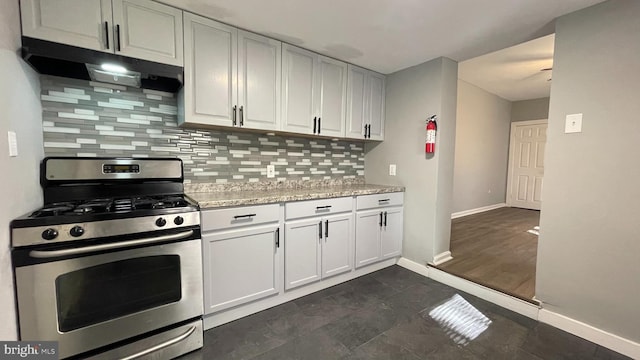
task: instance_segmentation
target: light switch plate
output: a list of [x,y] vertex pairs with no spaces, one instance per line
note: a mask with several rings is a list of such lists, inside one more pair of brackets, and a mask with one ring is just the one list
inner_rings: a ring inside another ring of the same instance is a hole
[[275,176],[275,166],[273,165],[267,165],[267,178],[274,178]]
[[396,164],[390,164],[389,167],[389,175],[394,176],[396,176]]
[[578,113],[580,114],[571,114],[566,116],[565,127],[565,133],[577,133],[581,132],[583,113]]
[[8,138],[9,152],[9,156],[14,157],[18,156],[17,137],[15,132],[13,131],[8,131]]

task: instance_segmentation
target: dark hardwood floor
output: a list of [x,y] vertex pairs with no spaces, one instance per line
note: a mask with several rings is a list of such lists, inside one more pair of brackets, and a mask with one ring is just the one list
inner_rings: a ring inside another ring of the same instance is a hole
[[527,232],[539,224],[540,211],[505,207],[452,220],[451,239],[451,250],[453,259],[437,267],[442,270],[455,275],[526,300],[531,300],[535,293],[535,277],[538,236]]
[[280,305],[264,311],[206,331],[204,335],[204,348],[179,358],[182,360],[238,360],[242,359],[263,360],[376,360],[464,359],[471,360],[532,360],[561,359],[592,360],[625,360],[629,358],[560,330],[525,317],[397,266],[393,266]]

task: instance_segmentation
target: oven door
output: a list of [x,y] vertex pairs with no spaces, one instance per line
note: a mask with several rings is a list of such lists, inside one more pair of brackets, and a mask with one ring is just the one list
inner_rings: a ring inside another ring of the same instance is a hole
[[[75,355],[187,320],[201,316],[203,312],[201,239],[189,240],[109,252],[46,262],[15,268],[21,340],[42,340],[59,341],[59,354],[61,358]],[[32,251],[31,256],[42,257],[44,252],[37,254]]]

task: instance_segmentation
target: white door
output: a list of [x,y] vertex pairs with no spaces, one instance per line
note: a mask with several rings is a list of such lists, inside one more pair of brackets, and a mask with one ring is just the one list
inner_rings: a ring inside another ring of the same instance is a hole
[[327,57],[318,56],[318,74],[316,86],[316,102],[318,109],[316,112],[318,116],[318,130],[317,134],[326,136],[345,137],[346,102],[347,86],[347,64]]
[[316,74],[316,59],[317,55],[311,52],[285,44],[283,44],[282,49],[283,92],[282,115],[282,130],[306,134],[314,134],[313,128],[314,120],[317,116],[314,106],[314,82]]
[[210,233],[206,233],[202,235],[203,249],[204,291],[205,313],[211,313],[263,298],[278,293],[278,280],[281,276],[279,271],[277,257],[279,250],[276,246],[276,232],[278,225],[273,225]]
[[111,30],[113,26],[111,0],[20,0],[21,10],[22,32],[25,36],[99,51],[114,52],[114,41]]
[[511,127],[510,153],[508,179],[508,191],[507,200],[509,206],[516,207],[539,210],[541,205],[541,194],[543,185],[544,167],[544,151],[546,142],[547,120],[534,120],[532,121],[512,122]]
[[116,26],[115,36],[116,40],[116,53],[131,57],[178,66],[183,66],[183,34],[182,11],[178,9],[149,0],[113,0],[113,20]]
[[369,78],[368,89],[369,93],[368,98],[368,116],[370,128],[369,132],[370,134],[369,139],[384,141],[384,130],[385,108],[385,76],[373,72],[369,72]]
[[323,225],[322,262],[322,277],[324,278],[350,271],[352,268],[352,255],[350,249],[352,245],[353,224],[353,217],[351,213],[346,215],[337,215],[323,218]]
[[383,259],[398,256],[401,254],[403,233],[403,207],[398,207],[396,208],[388,208],[384,209],[383,220],[383,225],[381,231],[381,259]]
[[251,33],[239,30],[238,35],[238,106],[239,126],[250,128],[268,130],[275,130],[279,128],[280,114],[281,52],[281,42]]
[[346,138],[360,139],[364,139],[365,131],[365,125],[369,125],[366,118],[366,99],[367,75],[368,71],[352,65],[348,65],[347,107],[346,134]]
[[322,221],[319,217],[314,219],[290,222],[285,224],[285,289],[287,290],[313,282],[317,281],[321,279],[321,243],[320,234]]
[[380,239],[382,216],[381,218],[382,211],[377,210],[358,212],[356,215],[356,220],[355,259],[356,261],[355,266],[356,268],[378,261],[380,257]]
[[184,13],[185,23],[185,84],[183,89],[184,119],[180,118],[181,122],[197,124],[233,126],[234,107],[237,102],[236,80],[237,72],[236,52],[237,40],[237,29],[190,13]]

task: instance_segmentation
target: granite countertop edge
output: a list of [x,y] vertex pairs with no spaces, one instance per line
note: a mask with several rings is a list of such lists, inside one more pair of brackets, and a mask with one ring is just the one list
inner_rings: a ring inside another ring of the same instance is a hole
[[187,192],[188,196],[198,203],[202,210],[248,205],[260,205],[299,201],[366,195],[379,194],[395,192],[404,192],[405,188],[401,186],[373,185],[358,185],[354,186],[346,186],[305,189],[270,191],[242,191],[220,192]]

